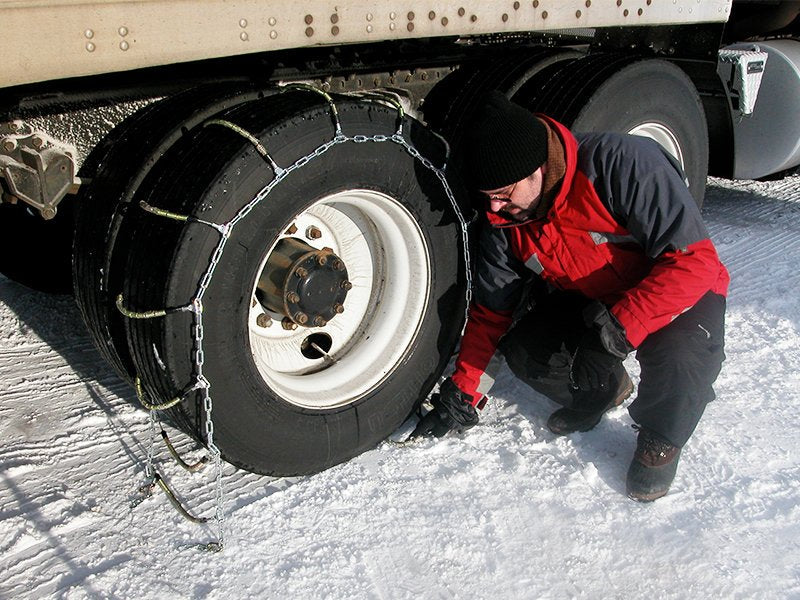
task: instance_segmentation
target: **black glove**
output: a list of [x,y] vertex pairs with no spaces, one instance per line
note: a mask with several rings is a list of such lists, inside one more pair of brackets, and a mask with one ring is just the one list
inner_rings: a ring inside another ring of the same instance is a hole
[[582,391],[602,390],[608,387],[612,372],[616,364],[627,356],[632,349],[627,340],[624,329],[603,303],[594,301],[583,310],[583,317],[588,329],[581,339],[573,360],[570,378],[574,386]]
[[457,388],[449,377],[441,384],[439,392],[433,395],[431,399],[433,409],[422,418],[409,438],[410,439],[422,436],[430,436],[441,437],[450,431],[462,432],[476,425],[479,419],[477,411],[470,403],[471,397]]
[[573,360],[570,378],[573,386],[582,391],[604,390],[608,385],[615,364],[621,360],[607,351],[602,343],[598,332],[594,330],[588,330],[581,339]]

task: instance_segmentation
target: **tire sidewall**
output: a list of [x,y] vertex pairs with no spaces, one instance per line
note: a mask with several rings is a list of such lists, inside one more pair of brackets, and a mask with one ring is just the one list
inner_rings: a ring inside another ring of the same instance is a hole
[[704,194],[708,167],[708,134],[704,110],[700,99],[690,79],[681,69],[670,63],[659,60],[642,60],[626,67],[616,73],[600,86],[581,110],[572,125],[573,130],[583,132],[611,131],[625,133],[646,122],[658,123],[666,127],[675,135],[684,157],[684,166],[693,196],[700,205]]

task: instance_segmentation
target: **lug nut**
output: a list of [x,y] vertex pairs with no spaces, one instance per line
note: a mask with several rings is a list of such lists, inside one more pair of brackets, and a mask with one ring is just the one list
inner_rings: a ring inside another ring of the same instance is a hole
[[333,265],[335,270],[340,271],[344,271],[345,267],[344,263],[340,260],[336,260]]
[[327,322],[323,317],[319,315],[315,317],[313,322],[315,326],[320,327],[324,327],[327,323]]
[[287,301],[294,304],[299,303],[300,299],[299,295],[295,292],[288,292],[286,296]]
[[327,256],[324,254],[320,253],[317,257],[317,261],[320,266],[325,266],[327,263]]
[[257,326],[264,328],[272,326],[272,320],[270,316],[264,313],[262,313],[257,316],[256,320]]
[[36,149],[40,149],[44,146],[45,142],[44,138],[38,135],[34,135],[31,140],[32,144]]
[[349,281],[342,281],[340,285],[344,290],[349,291],[351,290],[353,286],[351,282]]
[[305,325],[308,321],[308,315],[302,312],[297,312],[294,316],[294,321],[299,324],[301,325]]
[[288,317],[284,317],[281,322],[283,329],[290,331],[297,329],[298,325]]
[[298,267],[295,271],[295,275],[300,278],[304,278],[308,276],[308,270],[303,267]]
[[17,146],[17,144],[15,140],[8,138],[4,140],[3,139],[2,145],[3,149],[7,152],[12,152]]
[[334,303],[333,309],[337,314],[341,314],[344,312],[344,308],[341,304],[337,303],[335,305]]
[[318,239],[322,237],[322,232],[318,227],[314,226],[310,226],[306,231],[306,236],[310,239]]
[[297,231],[297,227],[294,223],[284,232],[288,235],[294,235]]

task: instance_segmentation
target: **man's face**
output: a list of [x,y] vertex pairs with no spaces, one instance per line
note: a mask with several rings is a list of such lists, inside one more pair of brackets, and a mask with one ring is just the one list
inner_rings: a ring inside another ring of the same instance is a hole
[[497,213],[508,219],[521,222],[530,219],[541,199],[542,194],[543,178],[546,167],[545,164],[528,177],[502,188],[491,190],[479,190],[487,199],[491,212]]

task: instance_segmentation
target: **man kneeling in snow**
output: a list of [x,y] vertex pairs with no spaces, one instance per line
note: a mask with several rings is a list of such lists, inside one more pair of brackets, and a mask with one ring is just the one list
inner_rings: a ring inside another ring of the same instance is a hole
[[651,501],[666,494],[676,472],[679,455],[714,395],[712,387],[723,363],[724,316],[729,275],[719,259],[679,166],[658,144],[646,138],[606,133],[576,134],[544,115],[535,115],[494,92],[476,113],[466,151],[470,182],[484,196],[488,208],[480,237],[474,297],[455,370],[432,399],[434,409],[423,418],[412,435],[440,436],[452,430],[463,431],[475,425],[493,379],[491,375],[499,351],[517,377],[562,406],[549,417],[547,427],[558,436],[593,429],[605,412],[621,404],[634,390],[622,361],[634,348],[642,369],[638,395],[628,408],[638,430],[638,444],[627,474],[627,495],[638,501]]

